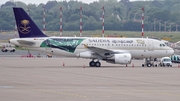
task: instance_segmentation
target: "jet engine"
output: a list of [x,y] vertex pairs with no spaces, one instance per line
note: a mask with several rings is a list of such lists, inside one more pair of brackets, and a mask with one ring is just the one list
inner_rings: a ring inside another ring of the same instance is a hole
[[92,54],[92,53],[88,51],[86,52],[82,52],[75,55],[78,57],[85,58],[89,58],[93,59],[97,58],[97,56]]
[[114,56],[110,58],[107,58],[105,61],[109,63],[120,64],[130,64],[132,59],[132,57],[130,53],[123,53],[119,54],[114,54]]

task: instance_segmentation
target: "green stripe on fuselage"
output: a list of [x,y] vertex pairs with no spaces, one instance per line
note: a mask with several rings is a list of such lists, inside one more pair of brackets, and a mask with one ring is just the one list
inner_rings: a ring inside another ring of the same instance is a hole
[[83,38],[48,38],[50,39],[46,39],[45,41],[41,42],[43,43],[39,46],[42,47],[57,48],[65,51],[73,53],[78,45],[82,44],[80,43],[85,39]]

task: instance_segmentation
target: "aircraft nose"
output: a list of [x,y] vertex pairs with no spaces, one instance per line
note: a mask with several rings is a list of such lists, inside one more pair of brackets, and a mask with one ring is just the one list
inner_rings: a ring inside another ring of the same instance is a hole
[[174,50],[172,48],[170,51],[169,49],[169,54],[172,54],[170,55],[174,54]]

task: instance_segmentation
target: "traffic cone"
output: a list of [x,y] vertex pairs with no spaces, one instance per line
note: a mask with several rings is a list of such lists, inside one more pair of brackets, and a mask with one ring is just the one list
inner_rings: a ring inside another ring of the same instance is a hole
[[134,62],[132,65],[132,68],[134,68]]

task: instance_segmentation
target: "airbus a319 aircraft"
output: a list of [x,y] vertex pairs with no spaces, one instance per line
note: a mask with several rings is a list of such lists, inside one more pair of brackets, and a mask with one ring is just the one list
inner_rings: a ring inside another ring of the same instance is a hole
[[15,44],[13,45],[24,47],[33,50],[40,51],[48,53],[53,53],[51,54],[56,55],[68,57],[83,58],[88,58],[93,60],[89,62],[89,67],[100,67],[101,65],[100,60],[102,60],[110,63],[119,64],[130,64],[133,57],[134,58],[145,58],[145,64],[142,64],[142,66],[147,66],[149,67],[154,65],[154,64],[150,62],[155,58],[159,58],[172,55],[175,51],[173,49],[165,45],[165,43],[155,39],[143,38],[111,38],[101,37],[97,38],[93,37],[49,37],[42,32],[28,15],[22,8],[14,7],[13,9],[17,26],[17,27],[19,34],[19,38],[10,39],[10,43]]

